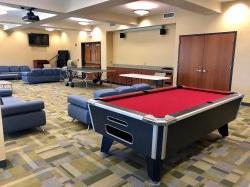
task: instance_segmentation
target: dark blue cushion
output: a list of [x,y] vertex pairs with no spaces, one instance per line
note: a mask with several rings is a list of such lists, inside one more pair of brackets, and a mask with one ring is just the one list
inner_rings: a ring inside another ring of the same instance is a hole
[[10,89],[5,88],[7,89],[0,89],[0,96],[2,97],[11,96],[12,94],[12,90]]
[[39,111],[31,112],[18,115],[14,115],[5,117],[3,117],[3,129],[5,133],[13,133],[19,131],[36,127],[43,126],[46,124],[46,115],[43,109]]
[[54,70],[52,69],[43,69],[43,75],[53,75],[54,74]]
[[115,89],[103,89],[95,91],[93,95],[94,99],[96,99],[109,96],[117,95],[120,93]]
[[30,70],[31,69],[27,66],[20,66],[19,70],[20,68],[20,72],[29,72]]
[[5,73],[1,73],[3,74],[0,74],[0,80],[7,80],[16,79],[20,78],[20,75],[18,74],[13,74],[7,73],[9,74]]
[[15,115],[25,113],[37,111],[44,109],[44,102],[42,101],[31,101],[27,102],[18,102],[15,104],[5,105],[5,104],[1,107],[2,109],[2,114],[3,118],[5,116]]
[[59,68],[54,68],[54,75],[60,75],[61,73],[61,69]]
[[152,89],[150,85],[145,83],[141,83],[139,84],[135,84],[131,86],[136,89],[138,91],[142,91]]
[[39,76],[43,75],[43,70],[41,69],[34,69],[31,71],[31,75],[34,76]]
[[22,77],[23,76],[27,76],[31,75],[31,72],[21,72]]
[[74,95],[70,95],[69,97],[68,95],[68,102],[72,104],[83,108],[88,109],[88,99],[84,97]]
[[91,121],[90,117],[89,110],[85,109],[82,108],[72,104],[69,104],[68,107],[68,115],[74,119],[76,119],[83,123],[89,125],[87,126],[91,126]]
[[12,105],[16,105],[18,103],[22,103],[25,102],[20,99],[21,98],[16,97],[8,96],[6,97],[2,97],[2,99],[3,105],[8,106]]
[[122,94],[134,92],[138,91],[134,88],[130,86],[119,86],[121,87],[117,87],[116,90],[120,93],[118,94]]
[[0,66],[0,72],[9,72],[9,66]]
[[10,72],[19,72],[20,70],[18,66],[10,66],[9,69]]

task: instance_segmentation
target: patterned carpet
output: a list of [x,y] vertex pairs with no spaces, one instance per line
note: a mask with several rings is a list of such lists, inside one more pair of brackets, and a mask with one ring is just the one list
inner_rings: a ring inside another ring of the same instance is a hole
[[[71,94],[81,95],[90,98],[94,90],[106,87],[104,86],[95,88],[91,87],[87,89],[77,87],[73,88],[65,87],[63,83],[57,83],[33,85],[26,85],[21,82],[17,81],[13,83],[14,95],[28,100],[37,98],[45,100],[47,118],[46,131],[42,132],[35,129],[12,135],[6,136],[6,143],[8,166],[6,170],[0,169],[0,186],[36,187],[37,186],[52,187],[67,186],[102,186],[100,187],[122,186],[126,187],[133,186],[137,187],[146,186],[150,186],[145,167],[145,160],[133,151],[117,143],[113,145],[111,155],[104,157],[99,153],[101,137],[92,131],[88,131],[83,125],[77,122],[71,122],[71,118],[67,117],[67,96]],[[250,107],[244,107],[242,106],[237,120],[230,124],[230,136],[225,139],[221,139],[217,132],[211,134],[187,148],[176,157],[165,162],[164,167],[164,173],[161,185],[162,187],[169,186],[205,186],[209,187],[224,186],[238,186],[245,187],[250,186]]]

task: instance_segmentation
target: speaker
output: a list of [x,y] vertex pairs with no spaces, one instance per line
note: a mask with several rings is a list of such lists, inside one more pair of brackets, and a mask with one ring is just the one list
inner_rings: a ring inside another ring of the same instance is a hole
[[120,33],[120,38],[126,38],[126,34],[124,33]]
[[67,66],[67,62],[70,58],[70,54],[68,50],[60,50],[58,51],[57,62],[57,67],[61,68],[65,66]]
[[161,28],[160,31],[160,35],[166,35],[167,34],[167,30],[165,28]]

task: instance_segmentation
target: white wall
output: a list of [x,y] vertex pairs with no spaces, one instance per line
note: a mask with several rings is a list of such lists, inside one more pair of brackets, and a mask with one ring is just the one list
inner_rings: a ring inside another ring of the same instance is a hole
[[50,59],[56,55],[58,50],[61,49],[67,49],[67,47],[68,43],[63,43],[62,41],[61,33],[57,32],[50,33],[50,46],[48,47],[31,47],[29,46],[28,37],[28,33],[30,32],[41,33],[45,33],[44,31],[38,30],[26,30],[10,32],[6,32],[2,30],[0,30],[0,42],[1,46],[0,51],[0,65],[27,65],[31,67],[33,67],[33,60],[36,59],[45,59],[49,60]]
[[126,38],[122,39],[120,37],[120,32],[114,32],[113,39],[113,64],[119,64],[140,65],[169,66],[173,66],[175,62],[174,54],[175,40],[175,33],[176,35],[175,27],[175,23],[167,27],[168,31],[167,35],[160,35],[159,29],[142,31],[130,32],[126,33]]

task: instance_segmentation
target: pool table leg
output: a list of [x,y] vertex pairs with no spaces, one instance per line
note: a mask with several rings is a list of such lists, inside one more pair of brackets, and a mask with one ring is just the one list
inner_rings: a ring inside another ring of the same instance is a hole
[[106,154],[108,154],[113,142],[113,140],[105,136],[104,135],[102,139],[101,152],[102,152]]
[[225,124],[225,125],[219,128],[218,130],[220,134],[224,137],[225,137],[229,135],[228,128],[228,124]]
[[147,169],[149,178],[154,182],[152,183],[159,183],[161,178],[161,172],[163,161],[164,160],[158,159],[153,159],[148,157],[146,160],[147,160]]

